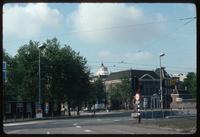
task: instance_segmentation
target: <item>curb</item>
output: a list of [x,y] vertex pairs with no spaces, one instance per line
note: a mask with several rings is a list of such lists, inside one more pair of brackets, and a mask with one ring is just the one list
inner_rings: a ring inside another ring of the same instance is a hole
[[101,114],[96,113],[95,116],[92,112],[92,114],[82,115],[76,116],[78,115],[74,116],[64,116],[50,117],[46,117],[37,119],[35,118],[23,120],[9,121],[4,121],[3,124],[12,123],[21,122],[34,121],[43,120],[47,120],[62,119],[67,119],[82,118],[93,118],[100,117],[109,116],[107,117],[111,116],[114,117],[119,115],[123,113],[119,112],[116,112],[112,113],[107,112],[109,113],[105,114],[107,113]]

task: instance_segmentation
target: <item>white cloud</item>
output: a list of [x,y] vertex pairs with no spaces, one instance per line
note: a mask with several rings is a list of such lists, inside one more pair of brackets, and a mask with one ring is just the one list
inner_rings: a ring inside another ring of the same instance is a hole
[[134,6],[128,6],[125,4],[106,4],[94,3],[96,4],[90,3],[85,3],[79,5],[78,9],[68,17],[68,23],[70,22],[75,27],[78,32],[78,36],[83,39],[91,42],[107,41],[112,42],[112,41],[116,42],[121,41],[122,43],[126,42],[127,43],[129,42],[136,45],[143,43],[147,40],[149,40],[159,35],[161,31],[165,28],[161,25],[153,24],[148,24],[148,22],[157,21],[162,21],[167,19],[161,14],[159,13],[152,15],[144,15],[142,10]]
[[47,30],[52,30],[58,28],[59,24],[60,24],[63,17],[60,12],[56,9],[53,9],[48,6],[49,5],[45,3],[41,3],[33,4],[31,3],[24,6],[24,5],[15,4],[14,6],[9,5],[5,5],[3,11],[4,9],[3,20],[3,33],[4,35],[15,36],[19,37],[26,38],[32,37],[42,33]]
[[147,61],[152,59],[153,57],[153,56],[150,52],[146,51],[139,51],[141,52],[131,53],[126,53],[124,57],[125,57],[126,60],[133,61]]

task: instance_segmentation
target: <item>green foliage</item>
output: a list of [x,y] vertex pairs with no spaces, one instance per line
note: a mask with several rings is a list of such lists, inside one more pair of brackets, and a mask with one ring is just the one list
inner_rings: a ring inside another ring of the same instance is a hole
[[90,92],[91,86],[89,80],[89,71],[86,65],[87,61],[69,46],[65,45],[62,48],[56,37],[43,43],[43,44],[47,48],[43,49],[38,49],[39,42],[35,42],[31,41],[27,44],[20,47],[17,54],[14,58],[9,57],[9,55],[4,52],[4,60],[6,60],[8,64],[9,75],[7,83],[5,85],[5,95],[8,101],[13,100],[31,101],[35,102],[38,101],[38,88],[39,79],[38,74],[39,54],[40,52],[40,56],[41,76],[41,85],[42,103],[47,102],[64,102],[68,101],[70,105],[73,104],[80,107],[83,102]]
[[187,78],[185,79],[184,80],[183,85],[187,87],[188,91],[191,93],[194,98],[196,98],[197,88],[197,79],[196,81],[197,77],[196,74],[194,72],[190,72],[187,74]]
[[108,93],[109,99],[110,99],[113,106],[115,106],[119,107],[119,105],[125,105],[122,107],[126,109],[128,108],[127,105],[130,105],[131,101],[131,87],[130,80],[127,78],[122,78],[120,83],[114,84],[109,87],[109,95]]
[[19,67],[17,60],[9,55],[9,54],[4,51],[3,52],[3,60],[6,61],[7,65],[6,72],[7,77],[6,82],[3,83],[4,99],[8,101],[21,101],[22,99],[21,94],[23,89],[22,84],[23,75],[20,75],[23,73],[23,69],[20,65]]

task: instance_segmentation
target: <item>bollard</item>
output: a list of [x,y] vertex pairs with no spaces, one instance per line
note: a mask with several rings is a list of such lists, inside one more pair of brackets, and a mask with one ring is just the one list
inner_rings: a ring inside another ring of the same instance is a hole
[[138,117],[138,123],[141,123],[141,117],[140,108],[140,104],[139,103],[140,103],[139,101],[137,107]]
[[141,115],[139,111],[138,116],[138,123],[141,123]]

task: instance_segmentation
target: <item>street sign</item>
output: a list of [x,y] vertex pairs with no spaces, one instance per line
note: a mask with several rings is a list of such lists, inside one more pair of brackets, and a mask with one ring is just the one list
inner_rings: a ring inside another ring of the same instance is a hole
[[42,118],[43,117],[42,113],[42,109],[36,109],[36,118]]
[[135,103],[138,104],[141,102],[138,100],[137,99]]
[[3,61],[3,70],[6,70],[6,63],[7,62]]
[[45,104],[45,113],[47,114],[49,110],[49,105],[47,101]]
[[7,62],[3,61],[3,80],[6,81],[6,63]]
[[6,81],[6,70],[3,70],[3,80]]
[[176,98],[176,102],[182,102],[182,98]]
[[138,117],[138,113],[134,112],[136,113],[131,113],[131,117],[133,118],[137,118]]
[[139,96],[138,92],[135,96],[136,101],[138,101],[140,96]]

